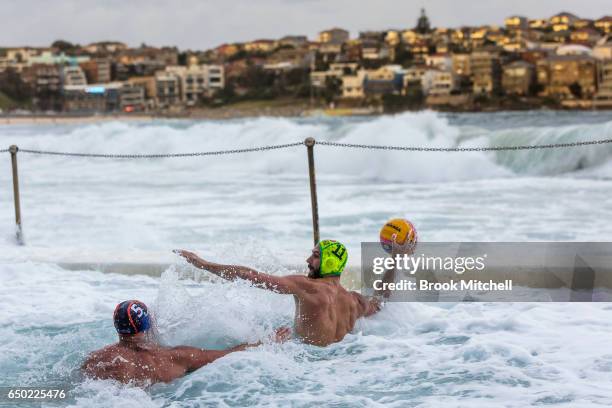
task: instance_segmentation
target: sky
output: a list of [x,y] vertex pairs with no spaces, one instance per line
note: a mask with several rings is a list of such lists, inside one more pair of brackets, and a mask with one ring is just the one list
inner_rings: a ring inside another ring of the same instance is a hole
[[157,46],[175,45],[182,49],[203,50],[228,42],[239,42],[262,38],[279,38],[287,34],[306,35],[313,40],[319,31],[336,26],[348,29],[353,37],[363,30],[405,29],[414,27],[421,7],[425,7],[433,26],[452,27],[487,24],[502,25],[505,17],[516,14],[537,18],[546,18],[560,11],[568,11],[585,18],[598,18],[606,14],[612,15],[612,0],[411,0],[185,0],[0,0],[0,46],[49,46],[54,40],[61,39],[80,44],[106,40],[122,41],[133,47],[144,43]]

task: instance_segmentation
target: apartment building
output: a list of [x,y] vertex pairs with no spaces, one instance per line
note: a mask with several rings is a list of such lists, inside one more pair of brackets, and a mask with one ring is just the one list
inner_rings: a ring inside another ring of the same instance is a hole
[[359,64],[352,62],[348,62],[346,63],[334,63],[330,64],[329,69],[325,71],[314,71],[310,73],[310,77],[311,85],[318,88],[325,88],[328,78],[333,78],[340,79],[346,76],[355,76],[359,68]]
[[438,69],[443,71],[452,70],[453,64],[453,60],[451,56],[447,54],[438,53],[434,54],[430,54],[425,57],[425,65],[429,67]]
[[529,27],[529,29],[534,30],[545,30],[549,28],[549,20],[545,19],[530,19],[528,23]]
[[179,105],[181,101],[180,82],[179,76],[174,73],[166,71],[160,71],[155,74],[156,94],[156,106],[163,109],[165,108],[169,108],[173,106]]
[[587,55],[556,55],[537,62],[537,80],[544,88],[540,96],[549,96],[561,99],[588,99],[592,98],[596,91],[596,66],[595,59]]
[[362,40],[362,57],[364,60],[377,61],[385,61],[391,59],[391,49],[384,43],[371,40]]
[[438,96],[448,96],[458,89],[458,81],[452,70],[428,69],[424,76],[424,83],[423,90],[425,95]]
[[505,93],[511,95],[517,95],[524,96],[529,95],[535,82],[535,66],[532,64],[525,61],[516,61],[503,67],[502,83],[502,87]]
[[579,19],[576,15],[567,12],[563,12],[552,16],[549,20],[550,25],[555,33],[556,32],[566,31],[570,30]]
[[612,108],[612,58],[598,62],[598,91],[594,98],[593,105],[597,108]]
[[132,77],[127,80],[127,83],[133,86],[139,86],[143,88],[145,92],[145,99],[149,102],[147,103],[154,102],[157,98],[157,92],[155,76],[147,76],[145,77]]
[[403,79],[402,94],[407,95],[410,89],[412,89],[416,87],[425,92],[427,87],[429,86],[429,82],[425,83],[426,74],[428,70],[427,66],[422,65],[418,66],[413,66],[409,68],[404,71]]
[[362,46],[361,41],[357,40],[349,40],[344,44],[343,55],[344,60],[348,62],[354,62],[362,60]]
[[69,86],[82,86],[87,85],[87,80],[84,72],[80,66],[62,66],[60,70],[60,77],[63,89]]
[[452,54],[452,69],[456,76],[471,77],[471,54]]
[[510,31],[514,31],[518,30],[523,31],[527,30],[529,27],[529,21],[526,17],[522,16],[512,16],[505,19],[505,23],[506,29]]
[[499,54],[495,52],[487,51],[479,51],[471,53],[471,69],[474,94],[493,94],[499,92],[501,85],[501,64]]
[[351,74],[341,76],[342,84],[341,88],[342,92],[342,97],[348,99],[361,99],[365,97],[364,84],[366,74],[366,70],[360,70]]
[[590,28],[584,28],[572,31],[570,35],[570,39],[571,43],[576,44],[581,44],[591,46],[601,39],[601,34],[597,30]]
[[84,113],[103,112],[116,112],[120,110],[120,94],[123,84],[119,82],[91,85],[82,84],[76,85],[66,85],[64,88],[64,110],[68,112]]
[[137,112],[146,110],[146,103],[145,88],[139,85],[131,83],[124,83],[120,90],[119,99],[119,107],[122,112]]
[[594,24],[595,28],[601,32],[601,33],[610,34],[612,33],[612,16],[605,16],[595,21]]
[[[179,92],[180,100],[188,106],[193,106],[203,97],[212,95],[216,91],[221,89],[225,86],[223,65],[197,65],[193,64],[188,66],[167,66],[165,72],[176,77],[179,83],[180,90]],[[171,81],[169,81],[167,86],[171,87]],[[158,87],[158,98],[159,96],[159,85]]]
[[30,85],[34,92],[33,101],[33,105],[37,108],[44,111],[49,110],[62,110],[62,87],[59,67],[54,65],[38,65],[30,65],[22,71],[22,79]]
[[107,83],[111,81],[111,64],[110,60],[101,58],[98,58],[80,63],[79,65],[84,72],[88,83]]
[[343,44],[335,43],[322,43],[317,50],[317,54],[325,64],[327,64],[338,60],[343,50]]
[[393,65],[388,65],[374,70],[366,70],[366,75],[364,83],[364,90],[367,95],[401,94],[403,82],[403,71],[401,66]]
[[342,44],[349,40],[349,32],[341,28],[333,28],[328,30],[322,31],[318,34],[318,42],[323,43]]

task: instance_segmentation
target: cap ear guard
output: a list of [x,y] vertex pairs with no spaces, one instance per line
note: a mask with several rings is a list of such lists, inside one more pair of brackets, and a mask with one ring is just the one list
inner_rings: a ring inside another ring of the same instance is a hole
[[142,319],[140,323],[139,332],[144,332],[150,329],[150,317],[147,313]]
[[325,271],[333,271],[338,269],[339,263],[338,261],[333,258],[329,257],[326,260],[325,258],[323,269]]

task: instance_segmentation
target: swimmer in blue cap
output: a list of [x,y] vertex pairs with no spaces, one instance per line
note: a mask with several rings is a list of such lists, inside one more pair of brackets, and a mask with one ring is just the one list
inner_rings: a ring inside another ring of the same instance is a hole
[[325,346],[342,340],[346,334],[353,330],[356,320],[362,317],[370,316],[380,311],[380,301],[374,297],[366,297],[356,292],[344,289],[340,283],[340,278],[348,259],[348,251],[342,243],[332,240],[325,240],[320,242],[313,248],[310,256],[306,261],[308,268],[308,275],[275,276],[259,272],[247,267],[242,266],[217,264],[204,260],[194,253],[184,250],[174,251],[198,268],[206,270],[228,280],[243,279],[251,282],[256,286],[281,294],[290,294],[294,296],[295,304],[295,333],[306,343],[321,346]]
[[[147,307],[144,303],[137,300],[129,300],[119,303],[116,307],[113,315],[114,325],[119,337],[119,342],[92,353],[88,357],[82,366],[82,370],[86,376],[98,379],[111,379],[125,383],[132,382],[138,385],[148,385],[160,382],[169,382],[216,360],[228,354],[259,346],[262,342],[242,344],[225,350],[207,350],[189,346],[165,347],[152,340],[148,335],[152,327],[151,317]],[[273,341],[282,342],[290,337],[290,328],[281,328],[276,331]]]

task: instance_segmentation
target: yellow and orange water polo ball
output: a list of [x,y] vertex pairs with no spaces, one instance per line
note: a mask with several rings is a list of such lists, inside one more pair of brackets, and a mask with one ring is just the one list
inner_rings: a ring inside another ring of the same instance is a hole
[[397,244],[402,245],[409,243],[413,246],[416,246],[418,238],[416,229],[412,223],[406,219],[399,218],[389,220],[380,231],[380,242],[383,248],[386,252],[391,253],[393,248],[393,234],[397,235],[396,240]]

